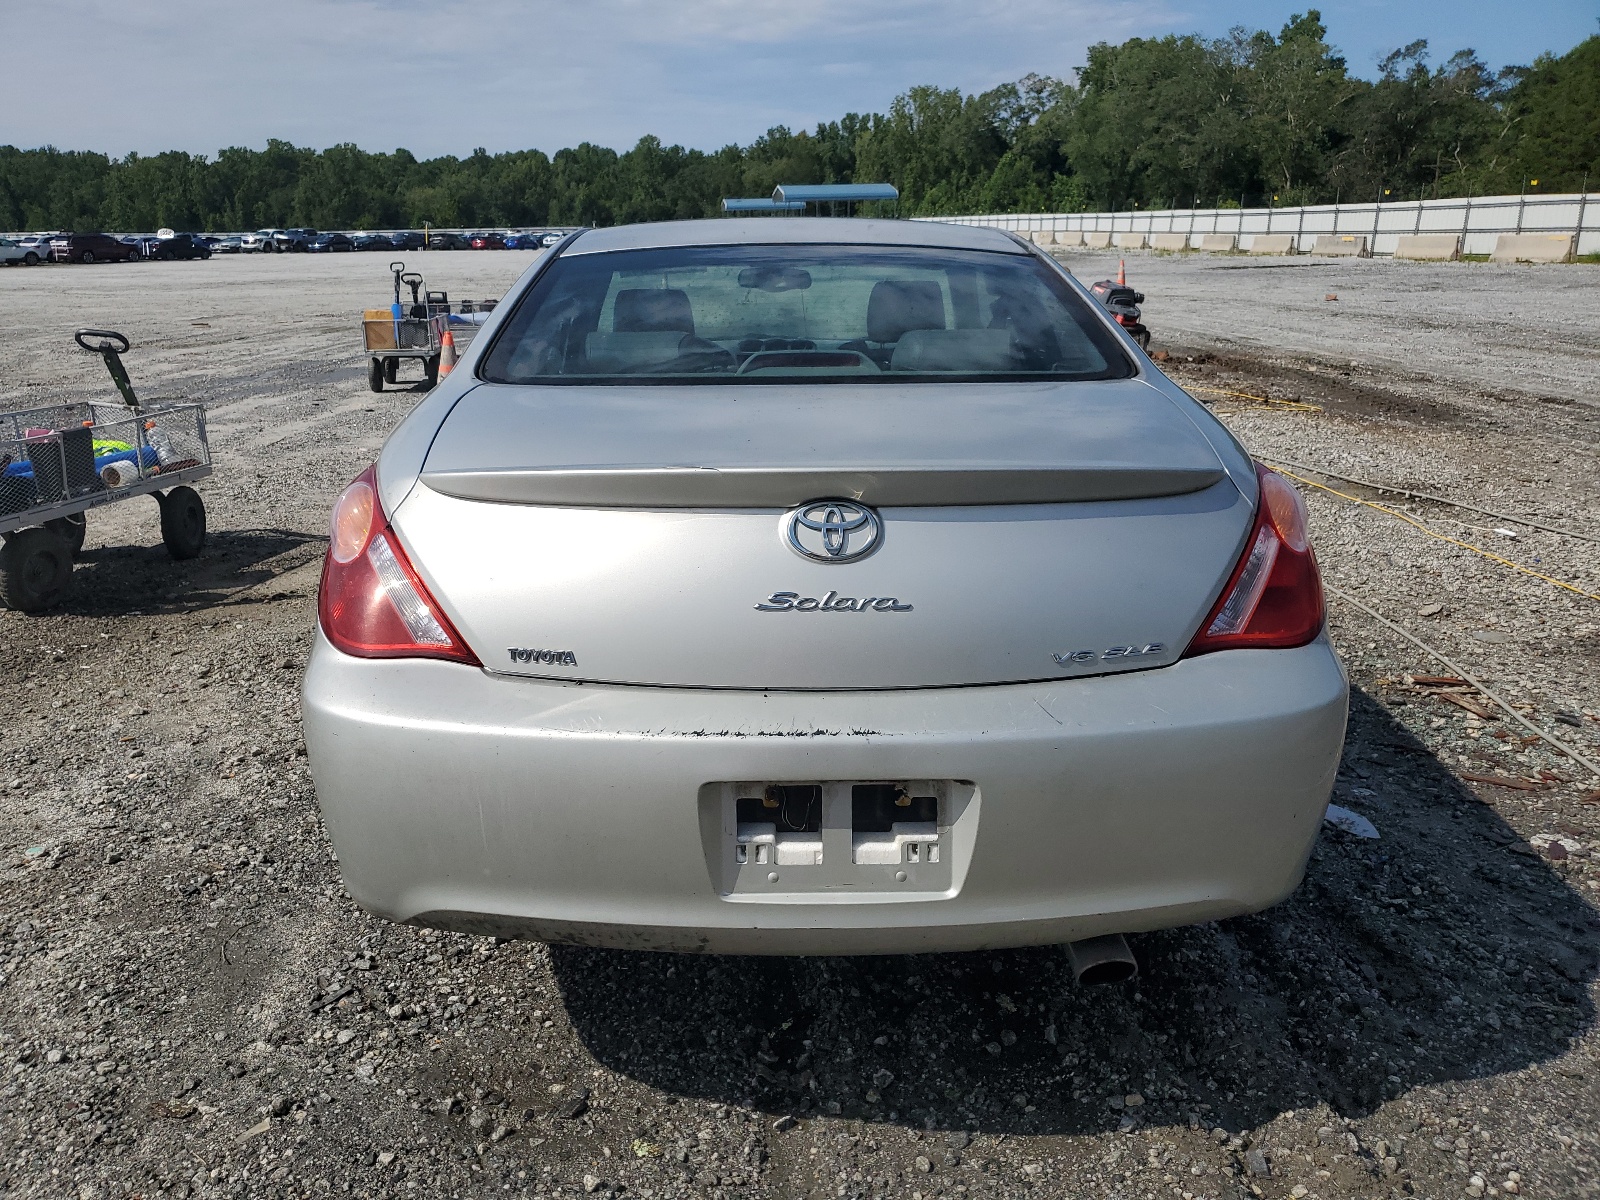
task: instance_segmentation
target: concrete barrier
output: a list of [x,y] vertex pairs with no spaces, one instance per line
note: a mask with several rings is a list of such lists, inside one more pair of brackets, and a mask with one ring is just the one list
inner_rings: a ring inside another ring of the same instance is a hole
[[1108,231],[1090,231],[1084,234],[1084,243],[1086,247],[1093,249],[1100,249],[1109,248],[1112,243],[1112,234]]
[[1055,249],[1068,248],[1081,248],[1084,244],[1084,235],[1079,231],[1057,231],[1056,236]]
[[1253,255],[1291,255],[1298,252],[1295,235],[1287,234],[1258,234],[1253,237],[1247,253]]
[[1500,234],[1490,260],[1499,262],[1562,263],[1570,261],[1574,253],[1574,235],[1569,233],[1554,234],[1548,233]]
[[1055,244],[1055,236],[1053,230],[1034,230],[1027,233],[1028,239],[1038,246],[1050,246]]
[[1455,234],[1420,234],[1416,235],[1400,235],[1393,257],[1421,261],[1451,261],[1459,257],[1461,238]]
[[[1425,244],[1408,242],[1407,237],[1459,234],[1459,258],[1489,258],[1501,234],[1528,234],[1532,237],[1506,240],[1497,257],[1503,260],[1560,260],[1565,255],[1585,260],[1600,248],[1600,194],[1592,190],[1587,195],[1576,193],[1458,197],[1438,200],[1375,202],[1326,204],[1284,208],[1181,209],[1127,212],[987,214],[917,220],[942,220],[1021,231],[1044,225],[1114,231],[1091,238],[1089,244],[1101,252],[1119,243],[1115,231],[1143,230],[1150,246],[1169,244],[1159,234],[1183,232],[1189,235],[1186,249],[1226,253],[1225,244],[1203,241],[1208,234],[1233,237],[1233,253],[1266,254],[1332,253],[1346,256],[1389,257],[1401,242],[1399,258],[1408,258]],[[1438,250],[1430,245],[1420,257],[1434,259]],[[1564,234],[1577,233],[1574,245],[1567,249]],[[1345,237],[1322,237],[1332,231]]]
[[1450,234],[1399,235],[1393,254],[1394,258],[1421,261],[1451,261],[1459,258],[1461,241],[1460,235]]
[[1124,232],[1116,234],[1116,248],[1123,250],[1142,250],[1147,248],[1148,243],[1146,234],[1138,232]]
[[1189,239],[1187,235],[1180,233],[1157,233],[1151,240],[1151,245],[1154,250],[1170,252],[1181,252],[1189,249]]
[[1312,253],[1327,256],[1342,256],[1369,257],[1368,238],[1364,235],[1342,235],[1327,234],[1316,237]]
[[1237,239],[1234,234],[1202,234],[1199,249],[1206,252],[1233,252],[1237,246]]

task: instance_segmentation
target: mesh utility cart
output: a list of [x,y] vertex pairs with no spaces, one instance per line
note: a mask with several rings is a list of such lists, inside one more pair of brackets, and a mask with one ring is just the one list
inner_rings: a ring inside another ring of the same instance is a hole
[[[363,345],[369,356],[369,387],[376,392],[383,392],[385,383],[398,383],[400,363],[406,359],[418,360],[423,369],[425,384],[430,388],[437,383],[449,307],[448,298],[439,293],[426,293],[422,275],[405,271],[404,263],[396,262],[389,267],[394,276],[394,299],[390,308],[366,310],[363,315]],[[402,294],[407,287],[411,293],[409,301]]]
[[158,503],[163,541],[174,560],[199,556],[205,541],[206,519],[203,501],[191,485],[213,472],[202,404],[141,405],[119,356],[130,348],[127,337],[113,331],[85,329],[73,335],[79,347],[102,356],[121,398],[121,403],[69,403],[0,414],[0,599],[7,607],[35,614],[59,604],[70,584],[73,562],[84,542],[88,510],[138,496],[153,496]]
[[393,280],[393,300],[389,308],[367,309],[362,316],[363,347],[369,356],[368,385],[373,392],[384,392],[386,384],[412,383],[399,377],[402,361],[414,359],[422,366],[424,390],[433,388],[453,364],[455,347],[468,341],[487,314],[495,308],[494,300],[451,302],[446,292],[428,290],[421,274],[407,271],[403,262],[390,263]]

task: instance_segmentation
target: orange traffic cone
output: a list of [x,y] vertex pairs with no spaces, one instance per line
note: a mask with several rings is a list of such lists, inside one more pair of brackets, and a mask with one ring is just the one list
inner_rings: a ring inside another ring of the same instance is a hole
[[440,360],[438,375],[442,377],[448,375],[457,363],[458,357],[452,332],[447,330],[442,334]]
[[1119,270],[1116,283],[1125,286],[1127,282],[1126,278],[1125,263],[1125,259],[1119,259]]

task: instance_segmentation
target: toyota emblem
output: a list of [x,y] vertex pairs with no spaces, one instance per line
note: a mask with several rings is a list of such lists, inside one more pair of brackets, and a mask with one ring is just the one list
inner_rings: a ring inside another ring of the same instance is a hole
[[812,561],[824,563],[844,563],[858,561],[874,552],[882,542],[883,535],[881,519],[873,509],[855,502],[835,499],[824,499],[806,503],[791,511],[784,520],[784,532],[787,543],[795,552]]

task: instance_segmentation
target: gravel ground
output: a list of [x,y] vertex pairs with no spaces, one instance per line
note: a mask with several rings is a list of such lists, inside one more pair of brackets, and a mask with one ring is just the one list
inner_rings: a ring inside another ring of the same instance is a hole
[[[1335,600],[1331,626],[1357,687],[1336,802],[1376,824],[1378,841],[1328,829],[1300,892],[1258,917],[1135,938],[1144,973],[1131,985],[1079,991],[1055,949],[891,959],[751,960],[605,952],[432,933],[370,920],[344,897],[305,769],[296,709],[328,507],[419,392],[368,393],[352,314],[382,299],[388,281],[378,256],[295,257],[0,273],[0,406],[105,394],[102,367],[66,342],[76,325],[111,325],[134,339],[129,369],[147,394],[206,398],[220,472],[204,485],[213,533],[202,559],[174,565],[160,548],[153,502],[95,512],[69,603],[43,619],[0,611],[0,673],[14,698],[0,741],[0,1187],[17,1196],[888,1196],[1345,1197],[1599,1194],[1600,1039],[1594,1032],[1600,796],[1587,772],[1470,693],[1426,681],[1452,673],[1360,611]],[[1407,296],[1415,322],[1457,323],[1453,352],[1437,363],[1360,296],[1448,270],[1366,262],[1294,269],[1138,259],[1131,265],[1168,371],[1213,405],[1259,455],[1360,499],[1380,496],[1311,469],[1432,492],[1584,533],[1598,529],[1592,272],[1447,268],[1464,287]],[[1600,595],[1596,544],[1433,503],[1382,497],[1438,535],[1307,485],[1314,532],[1328,581],[1439,648],[1580,754],[1600,757],[1600,604],[1472,552],[1463,542]],[[1510,290],[1520,313],[1559,293],[1562,321],[1587,307],[1588,323],[1510,384],[1501,368],[1538,344],[1487,304]],[[528,259],[512,254],[413,256],[455,297],[499,294]]]
[[[1213,348],[1269,355],[1284,349],[1322,364],[1383,372],[1386,380],[1451,384],[1504,399],[1600,402],[1600,267],[1465,263],[1418,263],[1391,259],[1253,258],[1237,255],[1135,255],[1125,256],[1131,283],[1149,295],[1146,313],[1153,328]],[[1106,254],[1074,253],[1061,258],[1084,282],[1115,277],[1118,258]]]

